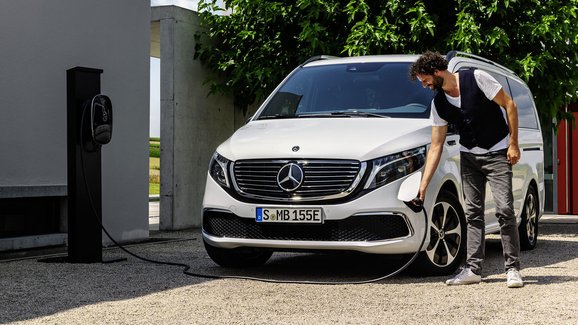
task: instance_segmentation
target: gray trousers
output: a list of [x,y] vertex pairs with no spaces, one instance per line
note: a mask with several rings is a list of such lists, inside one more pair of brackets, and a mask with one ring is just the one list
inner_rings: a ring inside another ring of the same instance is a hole
[[467,248],[466,265],[475,273],[481,275],[483,262],[485,255],[485,222],[484,218],[486,183],[489,183],[496,206],[496,216],[499,222],[506,271],[512,268],[519,270],[520,266],[519,258],[520,242],[513,205],[512,180],[512,166],[508,163],[505,150],[482,155],[461,152],[461,171],[467,223]]

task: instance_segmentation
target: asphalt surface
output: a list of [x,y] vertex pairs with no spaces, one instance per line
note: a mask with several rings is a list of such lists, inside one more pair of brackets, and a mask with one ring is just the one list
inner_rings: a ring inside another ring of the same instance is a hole
[[[359,285],[341,285],[281,284],[232,279],[205,279],[184,275],[182,267],[146,263],[124,253],[117,248],[104,249],[105,260],[127,257],[126,261],[103,264],[74,264],[58,262],[39,262],[39,257],[0,262],[0,323],[55,324],[322,324],[578,324],[578,218],[547,218],[541,223],[539,244],[535,250],[522,252],[522,272],[527,286],[519,289],[506,288],[499,237],[493,235],[488,237],[482,284],[452,287],[444,285],[445,277],[422,277],[406,273],[375,283]],[[152,232],[151,237],[155,242],[128,246],[129,250],[148,258],[190,264],[191,271],[212,274],[236,274],[284,280],[326,281],[365,280],[391,272],[404,261],[399,259],[355,254],[310,254],[276,253],[265,266],[244,270],[224,269],[217,266],[205,255],[199,230],[175,232]]]

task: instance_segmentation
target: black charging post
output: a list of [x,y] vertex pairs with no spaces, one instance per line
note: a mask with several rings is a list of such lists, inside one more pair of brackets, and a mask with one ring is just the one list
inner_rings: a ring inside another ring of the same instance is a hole
[[[102,230],[93,207],[99,218],[102,214],[101,155],[100,147],[93,150],[85,150],[92,147],[90,124],[90,112],[85,106],[88,101],[100,92],[100,76],[104,70],[80,67],[67,70],[67,123],[68,137],[67,142],[68,160],[68,255],[67,262],[74,263],[102,263]],[[81,121],[84,112],[84,121]],[[83,128],[81,136],[81,125]]]

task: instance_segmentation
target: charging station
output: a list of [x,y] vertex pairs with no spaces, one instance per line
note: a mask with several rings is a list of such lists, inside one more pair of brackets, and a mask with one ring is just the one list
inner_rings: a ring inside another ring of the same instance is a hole
[[101,145],[109,142],[112,134],[112,106],[107,96],[100,95],[100,76],[104,70],[82,67],[75,67],[67,71],[67,139],[68,215],[68,255],[67,262],[74,263],[97,263],[102,262],[102,231],[101,224],[102,208]]

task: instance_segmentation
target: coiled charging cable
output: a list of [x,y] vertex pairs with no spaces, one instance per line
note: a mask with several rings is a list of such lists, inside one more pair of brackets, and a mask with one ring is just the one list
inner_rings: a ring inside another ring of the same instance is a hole
[[400,273],[410,266],[418,256],[422,249],[427,237],[428,221],[428,217],[422,202],[417,198],[405,203],[415,212],[422,211],[424,216],[424,233],[419,247],[408,262],[395,271],[383,276],[366,280],[358,281],[318,281],[296,280],[280,280],[247,276],[227,275],[215,275],[191,272],[191,266],[184,263],[156,260],[140,256],[130,251],[114,239],[103,225],[101,217],[96,210],[92,198],[86,177],[86,172],[84,162],[84,147],[83,130],[85,113],[88,105],[84,105],[81,120],[80,134],[81,148],[81,161],[84,183],[88,196],[91,208],[103,231],[106,235],[116,246],[129,255],[146,262],[162,265],[176,266],[183,267],[183,273],[189,276],[212,279],[238,279],[272,283],[295,284],[332,285],[350,285],[374,283],[394,276]]

